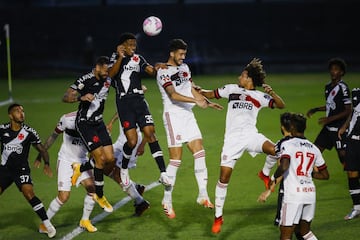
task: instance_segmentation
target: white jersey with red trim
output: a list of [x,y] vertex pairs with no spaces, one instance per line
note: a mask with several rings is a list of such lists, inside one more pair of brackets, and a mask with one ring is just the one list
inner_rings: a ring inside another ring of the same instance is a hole
[[70,163],[76,162],[81,163],[82,161],[87,159],[88,152],[75,128],[75,121],[77,112],[72,112],[63,115],[60,119],[56,126],[55,131],[59,134],[63,133],[63,141],[60,149],[58,153],[58,160],[72,162]]
[[269,107],[273,108],[273,104],[274,100],[271,96],[263,92],[256,90],[248,90],[242,87],[237,84],[228,84],[215,90],[215,98],[228,98],[228,104],[226,120],[226,126],[225,135],[230,134],[236,132],[247,131],[258,132],[256,127],[257,119],[258,114],[261,108],[265,107]]
[[308,204],[315,203],[316,199],[316,189],[312,179],[312,172],[315,165],[320,170],[326,169],[327,167],[320,150],[311,142],[305,138],[293,137],[288,140],[283,142],[281,146],[281,158],[285,157],[290,159],[290,165],[288,170],[284,174],[284,203],[299,203]]
[[191,73],[189,68],[187,64],[184,63],[179,66],[170,66],[166,69],[159,69],[157,72],[157,80],[158,86],[162,96],[164,108],[164,111],[169,111],[173,110],[182,109],[191,110],[195,104],[195,103],[182,102],[171,100],[165,90],[168,85],[173,85],[177,93],[189,97],[193,97],[192,92],[192,84]]

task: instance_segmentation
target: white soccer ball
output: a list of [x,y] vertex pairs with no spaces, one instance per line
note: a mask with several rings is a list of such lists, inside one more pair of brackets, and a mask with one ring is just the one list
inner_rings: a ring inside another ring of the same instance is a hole
[[143,30],[146,35],[151,36],[155,36],[159,34],[162,30],[162,23],[160,19],[158,17],[154,16],[150,16],[145,19],[143,23]]

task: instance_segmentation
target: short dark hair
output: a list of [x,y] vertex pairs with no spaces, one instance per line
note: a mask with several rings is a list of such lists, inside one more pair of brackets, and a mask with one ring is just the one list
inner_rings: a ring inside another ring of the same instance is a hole
[[331,65],[336,65],[340,67],[340,68],[343,72],[342,76],[344,76],[346,72],[347,65],[345,61],[341,58],[335,57],[337,58],[331,58],[328,63],[328,69],[331,70],[329,69],[333,66]]
[[291,116],[291,123],[293,128],[295,132],[300,133],[304,133],[306,128],[306,118],[303,114],[299,113],[293,113]]
[[263,68],[262,62],[260,59],[256,58],[255,58],[243,69],[246,70],[248,72],[248,76],[251,77],[255,86],[262,86],[262,85],[264,82],[266,75],[266,73]]
[[119,40],[119,44],[121,44],[125,42],[127,40],[132,39],[136,39],[136,35],[132,33],[128,32],[124,32],[126,33],[122,33],[120,36]]
[[169,44],[169,52],[172,52],[178,50],[178,49],[187,50],[187,44],[184,40],[180,39],[172,39]]
[[16,103],[14,103],[12,104],[8,107],[8,114],[10,114],[13,109],[13,108],[18,107],[23,105]]
[[105,64],[109,64],[110,62],[109,57],[105,56],[101,56],[97,58],[96,61],[96,65],[100,65],[101,66]]
[[292,114],[290,112],[286,112],[280,115],[280,123],[289,133],[291,130],[291,118]]

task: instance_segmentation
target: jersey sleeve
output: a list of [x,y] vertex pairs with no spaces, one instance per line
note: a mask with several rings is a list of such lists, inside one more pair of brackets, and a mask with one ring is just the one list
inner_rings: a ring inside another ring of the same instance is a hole
[[139,63],[141,71],[142,72],[144,72],[146,67],[150,65],[143,56],[139,55],[140,61],[140,65]]
[[345,84],[340,84],[341,92],[342,90],[343,99],[342,99],[344,104],[346,105],[351,104],[350,91],[347,85]]
[[327,167],[326,163],[322,155],[322,154],[319,149],[317,149],[315,162],[314,164],[318,169],[319,171],[322,170],[326,169]]
[[36,130],[32,128],[28,127],[29,135],[30,139],[30,143],[33,144],[40,144],[41,142],[41,140]]
[[164,89],[169,86],[172,85],[171,77],[170,76],[166,70],[167,69],[159,69],[158,72],[157,76],[157,80],[160,86],[162,86]]
[[215,98],[219,99],[222,98],[229,98],[229,96],[231,92],[231,85],[230,84],[226,85],[222,86],[224,87],[218,88],[214,90]]
[[66,127],[66,117],[67,116],[63,115],[58,122],[56,126],[54,131],[59,134],[63,133],[65,131]]
[[118,58],[118,54],[115,52],[113,52],[110,58],[110,62],[108,66],[109,66],[110,69],[116,62]]

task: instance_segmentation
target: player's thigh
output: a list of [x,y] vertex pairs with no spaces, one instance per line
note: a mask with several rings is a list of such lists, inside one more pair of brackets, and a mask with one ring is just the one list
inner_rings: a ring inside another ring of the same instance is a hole
[[269,151],[264,153],[268,154],[273,155],[275,154],[275,150],[274,145],[269,139],[262,134],[260,133],[248,133],[246,134],[247,144],[247,149],[252,156],[251,152],[252,153],[261,153],[265,151],[263,150]]
[[304,204],[303,206],[301,220],[303,220],[307,222],[311,222],[313,220],[315,213],[315,208],[316,204],[315,203],[313,204]]
[[10,173],[8,169],[6,167],[2,166],[0,166],[0,194],[1,194],[14,182],[13,178]]
[[64,160],[58,160],[57,178],[58,190],[59,191],[71,191],[71,185],[72,187],[71,179],[73,172],[72,163]]
[[303,204],[295,203],[289,203],[283,202],[281,207],[280,216],[280,225],[283,226],[292,226],[299,223],[302,213]]

